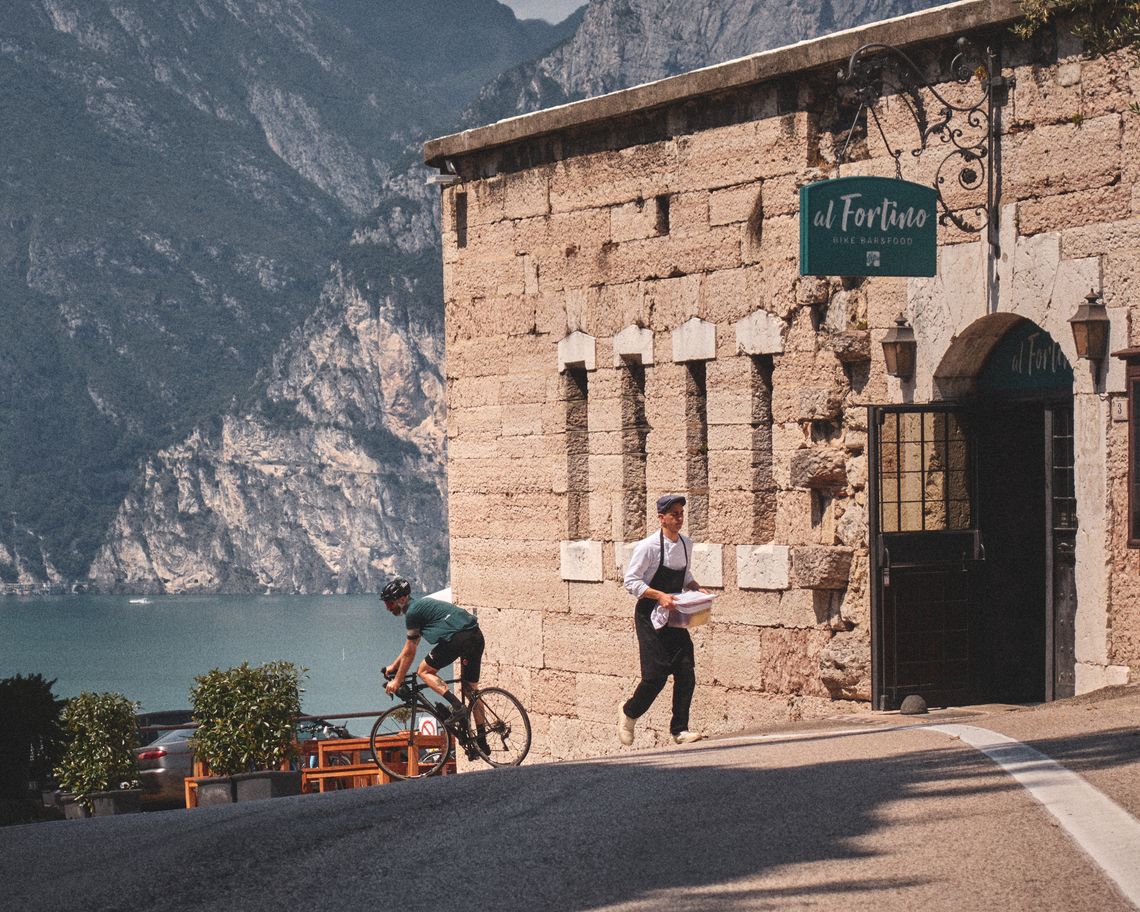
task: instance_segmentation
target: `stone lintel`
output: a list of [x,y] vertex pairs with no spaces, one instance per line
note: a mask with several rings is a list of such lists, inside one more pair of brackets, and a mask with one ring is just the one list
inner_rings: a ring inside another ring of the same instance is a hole
[[690,563],[690,569],[696,582],[704,588],[724,588],[723,569],[723,544],[694,543]]
[[630,324],[613,337],[613,367],[620,367],[624,361],[645,365],[650,365],[654,364],[653,351],[653,332],[649,329]]
[[693,317],[672,331],[673,361],[677,363],[716,359],[716,329],[715,324],[702,320],[698,317]]
[[594,337],[580,331],[575,331],[558,342],[558,369],[560,373],[573,368],[583,368],[590,372],[596,369],[596,341]]
[[598,582],[603,581],[603,550],[601,541],[579,540],[577,541],[562,541],[560,545],[561,550],[560,569],[561,579],[569,581]]
[[784,321],[764,310],[758,310],[736,322],[735,327],[738,350],[742,354],[755,355],[779,354],[784,352],[784,335],[786,328]]
[[738,545],[736,549],[737,573],[737,586],[742,589],[787,590],[790,586],[790,550],[788,546],[771,544],[762,545]]

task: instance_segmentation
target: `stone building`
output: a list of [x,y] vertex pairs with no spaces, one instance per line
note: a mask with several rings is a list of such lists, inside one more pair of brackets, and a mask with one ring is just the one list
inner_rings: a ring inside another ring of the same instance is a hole
[[[477,611],[489,642],[487,676],[517,691],[533,711],[538,754],[561,759],[615,750],[614,710],[636,683],[636,645],[621,570],[634,542],[658,526],[651,503],[663,491],[688,494],[693,574],[718,595],[711,623],[696,631],[698,685],[693,722],[711,731],[860,709],[891,709],[912,692],[936,705],[1045,700],[1127,681],[1140,670],[1140,472],[1140,378],[1129,380],[1140,267],[1140,72],[1129,51],[1089,58],[1064,22],[1021,41],[1009,29],[1019,10],[1003,0],[970,0],[430,141],[424,158],[443,173],[451,576],[456,601]],[[955,217],[937,228],[937,273],[930,277],[801,275],[800,187],[825,179],[860,175],[898,176],[937,189]],[[923,78],[896,92],[872,74],[864,97],[836,75],[861,46],[904,48]],[[971,159],[933,133],[919,155],[918,130],[942,109],[937,94],[963,109],[956,124],[989,117]],[[1073,319],[1090,302],[1093,328],[1108,325],[1107,351],[1078,354]],[[639,746],[666,740],[669,700],[661,699],[639,728]],[[914,368],[884,358],[896,331],[914,356]],[[950,69],[959,49],[984,64],[956,83]]]

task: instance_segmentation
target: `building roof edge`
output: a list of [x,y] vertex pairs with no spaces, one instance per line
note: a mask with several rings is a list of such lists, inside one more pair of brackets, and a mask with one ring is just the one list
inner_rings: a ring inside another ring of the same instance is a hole
[[441,168],[445,159],[463,156],[557,132],[586,126],[633,113],[757,83],[843,61],[864,44],[877,43],[906,46],[1020,18],[1022,12],[1016,0],[961,0],[953,3],[862,26],[710,66],[614,92],[510,118],[427,141],[423,146],[424,161],[429,165]]

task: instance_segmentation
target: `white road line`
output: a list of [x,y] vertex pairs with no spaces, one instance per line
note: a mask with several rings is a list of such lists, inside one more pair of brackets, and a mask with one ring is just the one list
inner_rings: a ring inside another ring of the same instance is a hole
[[1040,752],[1016,740],[990,730],[970,725],[946,724],[926,727],[959,739],[985,754],[1022,785],[1060,824],[1074,840],[1117,885],[1129,901],[1140,908],[1140,822],[1119,805],[1076,774]]

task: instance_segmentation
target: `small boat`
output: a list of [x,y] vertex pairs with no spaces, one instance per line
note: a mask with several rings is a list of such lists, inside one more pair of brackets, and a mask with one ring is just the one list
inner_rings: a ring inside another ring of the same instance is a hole
[[129,600],[129,604],[146,605],[151,604],[151,600],[147,598],[143,597],[144,598],[133,598]]

